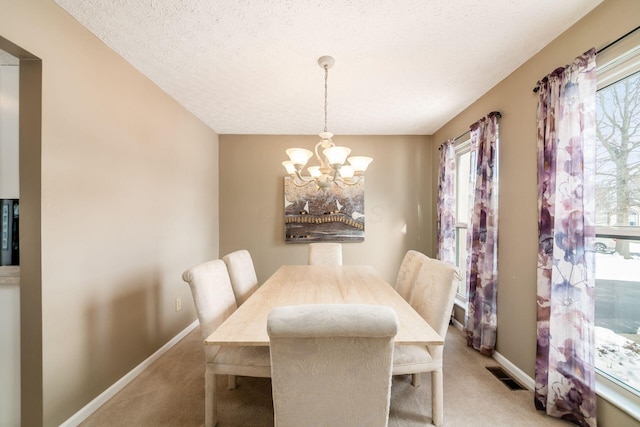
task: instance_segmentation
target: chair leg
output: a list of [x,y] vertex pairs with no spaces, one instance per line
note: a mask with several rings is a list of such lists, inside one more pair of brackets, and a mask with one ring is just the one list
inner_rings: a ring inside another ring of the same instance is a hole
[[442,370],[431,371],[432,403],[432,421],[435,426],[441,426],[443,423],[443,374]]
[[413,373],[412,376],[411,384],[415,387],[420,387],[421,382],[420,379],[420,373]]
[[205,374],[205,427],[215,427],[217,423],[216,410],[216,402],[215,398],[216,378],[215,374],[207,371]]
[[232,390],[236,389],[237,385],[236,380],[236,376],[234,375],[228,375],[228,390]]

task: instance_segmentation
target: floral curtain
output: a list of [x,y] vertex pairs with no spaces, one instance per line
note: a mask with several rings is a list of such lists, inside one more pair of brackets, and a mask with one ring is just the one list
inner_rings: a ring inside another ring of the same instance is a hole
[[469,302],[465,321],[465,330],[467,337],[467,344],[480,351],[483,355],[492,356],[495,346],[497,322],[496,308],[497,282],[498,205],[498,124],[499,112],[493,112],[471,126],[471,178],[469,204],[471,211],[467,232],[467,269],[466,278]]
[[456,158],[454,145],[455,140],[451,139],[442,144],[440,148],[439,178],[438,185],[437,222],[437,234],[438,238],[437,259],[456,265],[456,232],[455,228],[456,216]]
[[573,64],[556,70],[538,83],[539,99],[537,118],[539,238],[537,277],[537,345],[535,401],[537,409],[546,410],[547,414],[584,426],[596,426],[596,405],[594,359],[594,294],[595,188],[595,99],[596,90],[595,50],[592,49],[576,59]]

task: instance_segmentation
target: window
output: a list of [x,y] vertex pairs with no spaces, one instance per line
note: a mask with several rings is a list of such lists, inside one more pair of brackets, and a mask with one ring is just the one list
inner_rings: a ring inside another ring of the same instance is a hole
[[466,277],[466,269],[467,253],[466,249],[467,229],[467,223],[469,215],[469,192],[470,174],[471,148],[470,139],[461,143],[456,146],[456,264],[460,272],[460,279],[456,296],[458,301],[465,305],[467,300]]
[[640,394],[640,139],[640,34],[636,34],[635,40],[630,36],[617,46],[598,55],[597,131],[596,150],[596,257],[595,299],[596,321],[596,368],[599,374],[636,394]]

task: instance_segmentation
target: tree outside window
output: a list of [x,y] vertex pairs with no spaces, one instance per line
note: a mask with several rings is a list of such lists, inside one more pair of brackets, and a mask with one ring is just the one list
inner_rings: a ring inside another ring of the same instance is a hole
[[636,72],[599,90],[597,94],[596,213],[596,366],[600,373],[638,393],[640,389],[640,237],[639,229],[640,203],[640,72]]

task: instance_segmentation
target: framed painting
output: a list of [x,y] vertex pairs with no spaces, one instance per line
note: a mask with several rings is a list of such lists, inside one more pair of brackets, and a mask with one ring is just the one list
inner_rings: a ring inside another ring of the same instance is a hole
[[364,242],[365,223],[364,206],[364,177],[355,185],[333,185],[325,191],[319,190],[314,183],[299,187],[292,177],[284,177],[284,186],[285,243],[332,242]]

